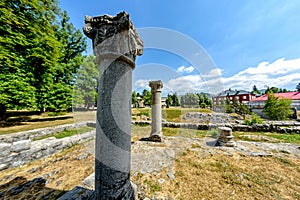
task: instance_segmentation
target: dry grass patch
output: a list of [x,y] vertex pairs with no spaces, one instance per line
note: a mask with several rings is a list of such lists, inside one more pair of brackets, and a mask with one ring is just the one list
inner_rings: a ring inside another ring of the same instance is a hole
[[[179,137],[196,138],[201,138],[212,135],[214,130],[210,131],[196,130],[192,129],[174,128],[164,127],[162,128],[163,136],[175,136]],[[149,125],[144,126],[136,125],[132,125],[132,140],[133,142],[145,137],[149,137],[151,132],[151,126]]]
[[[154,194],[166,197],[171,196],[175,199],[184,199],[188,200],[193,199],[264,199],[300,199],[300,161],[289,157],[283,158],[250,157],[238,156],[232,157],[221,154],[209,155],[201,159],[199,151],[188,151],[175,161],[175,180],[171,181],[165,176],[166,172],[159,173],[157,176],[145,175],[137,178],[149,196],[153,198]],[[164,178],[166,182],[156,187],[158,178]]]
[[[41,159],[25,165],[15,168],[1,171],[0,178],[0,192],[5,192],[5,199],[40,199],[44,196],[51,193],[51,199],[56,199],[65,192],[72,189],[94,171],[94,156],[88,152],[87,152],[85,144],[74,146],[59,153],[45,159]],[[7,193],[9,189],[25,184],[37,177],[42,177],[47,180],[46,185],[35,184],[18,194],[14,195]]]

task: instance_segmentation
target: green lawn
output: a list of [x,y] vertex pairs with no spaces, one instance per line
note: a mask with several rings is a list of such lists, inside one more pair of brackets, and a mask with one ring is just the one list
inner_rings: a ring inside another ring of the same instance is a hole
[[[233,132],[234,138],[237,140],[253,141],[260,142],[278,142],[291,143],[295,144],[300,145],[300,134],[293,133],[289,134],[265,132]],[[258,136],[263,136],[263,138],[257,138],[259,137],[254,138],[250,138],[247,136],[251,135]],[[266,141],[265,138],[268,139],[269,137],[270,141]]]
[[[261,142],[280,142],[291,143],[295,144],[300,145],[300,134],[288,134],[274,133],[266,132],[268,133],[246,132],[233,132],[234,138],[234,140],[252,141]],[[213,129],[208,131],[204,130],[187,129],[181,128],[175,128],[163,127],[162,129],[164,137],[165,136],[175,136],[179,137],[198,138],[210,137],[217,138],[218,133],[218,129]],[[132,128],[132,137],[134,141],[141,139],[143,137],[148,137],[150,134],[151,130],[151,126],[139,126],[133,125]],[[248,136],[257,136],[252,138]],[[258,136],[264,136],[262,138]]]
[[48,135],[41,137],[33,139],[35,140],[33,141],[40,140],[51,137],[56,137],[54,138],[59,139],[72,136],[78,134],[82,134],[88,132],[92,130],[94,130],[94,128],[86,126],[82,126],[84,127],[81,127],[73,129],[67,130],[51,135]]

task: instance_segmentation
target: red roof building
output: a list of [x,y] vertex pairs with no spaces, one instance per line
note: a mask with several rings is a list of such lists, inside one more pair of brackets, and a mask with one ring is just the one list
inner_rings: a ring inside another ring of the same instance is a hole
[[255,98],[255,94],[252,93],[244,90],[233,90],[229,89],[224,91],[223,91],[216,96],[212,97],[213,103],[215,105],[221,105],[222,102],[226,103],[226,98],[228,98],[232,104],[236,99],[240,103],[248,104],[248,102]]
[[[292,101],[291,107],[296,107],[299,111],[300,107],[300,92],[299,91],[295,92],[277,93],[273,94],[280,99],[284,98],[287,99],[291,99]],[[267,94],[265,94],[263,95],[258,97],[251,100],[250,103],[250,107],[253,108],[263,108],[265,102],[268,98]]]

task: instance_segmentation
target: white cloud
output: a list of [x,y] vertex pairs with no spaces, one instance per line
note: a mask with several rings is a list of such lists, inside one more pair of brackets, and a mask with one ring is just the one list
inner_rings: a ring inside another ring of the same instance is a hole
[[177,72],[182,73],[190,73],[194,71],[194,67],[192,66],[189,67],[181,66],[177,68]]
[[188,73],[190,73],[194,71],[194,67],[192,66],[185,68],[185,71]]
[[221,77],[222,73],[222,70],[219,68],[214,68],[212,69],[207,73],[203,74],[202,73],[202,77],[207,79],[208,78]]
[[258,89],[262,89],[266,87],[266,85],[270,87],[272,86],[290,89],[293,90],[298,82],[300,82],[300,58],[292,60],[286,60],[285,58],[281,58],[272,63],[267,62],[263,62],[259,63],[256,67],[250,67],[230,77],[222,78],[222,80],[224,87],[228,88],[241,89],[252,90],[253,85],[257,85]]
[[182,76],[174,79],[170,79],[166,84],[165,82],[166,89],[167,87],[169,91],[176,92],[179,94],[184,94],[188,92],[204,92],[217,93],[217,92],[222,90],[223,86],[221,78],[217,78],[213,79],[207,81],[203,80],[202,76],[198,75],[185,75],[187,76]]
[[[296,86],[300,81],[300,58],[292,60],[288,60],[281,58],[272,63],[266,62],[261,62],[255,67],[250,67],[230,77],[222,77],[222,70],[219,68],[213,68],[205,74],[189,75],[185,75],[165,81],[163,91],[165,94],[175,92],[179,94],[184,94],[188,92],[209,92],[215,94],[225,89],[231,88],[232,89],[242,89],[251,91],[254,84],[259,89],[265,89],[266,85],[270,87],[272,86],[294,90]],[[140,79],[133,84],[137,88],[147,88],[150,80]],[[188,67],[180,66],[177,70],[177,72],[191,72],[195,69],[192,66]]]
[[300,58],[292,60],[286,60],[285,58],[281,58],[272,63],[266,62],[262,62],[257,65],[259,66],[253,67],[247,68],[247,69],[242,71],[239,73],[237,73],[241,75],[246,74],[252,75],[250,74],[265,74],[280,75],[284,74],[289,73],[296,70],[300,70]]
[[136,80],[134,83],[134,87],[137,88],[145,88],[149,87],[149,81],[151,80],[142,79],[138,79],[140,80]]
[[184,71],[185,67],[184,66],[180,66],[179,68],[178,66],[177,72],[182,73]]

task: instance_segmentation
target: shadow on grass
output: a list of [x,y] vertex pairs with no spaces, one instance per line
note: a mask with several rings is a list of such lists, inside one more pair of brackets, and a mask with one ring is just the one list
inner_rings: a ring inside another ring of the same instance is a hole
[[0,122],[0,127],[4,128],[5,127],[9,127],[19,125],[24,125],[24,122],[37,122],[50,121],[63,120],[71,118],[73,118],[73,116],[63,116],[45,117],[31,119],[31,117],[25,116],[19,116],[21,117],[7,119],[6,122]]
[[30,181],[23,177],[18,176],[12,180],[7,183],[0,185],[0,199],[14,199],[12,200],[21,199],[31,200],[43,199],[52,200],[56,199],[66,193],[66,191],[58,190],[52,188],[48,188],[45,186],[47,181],[47,180],[42,177],[35,178],[31,180]]

